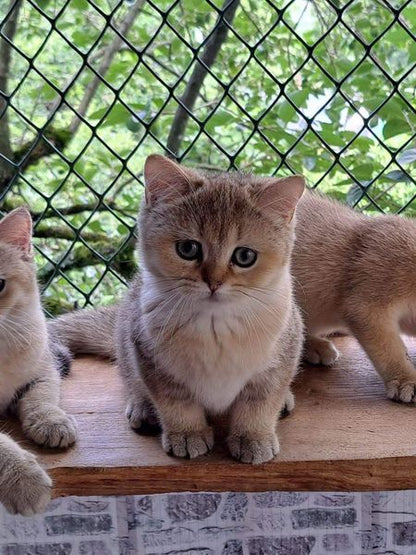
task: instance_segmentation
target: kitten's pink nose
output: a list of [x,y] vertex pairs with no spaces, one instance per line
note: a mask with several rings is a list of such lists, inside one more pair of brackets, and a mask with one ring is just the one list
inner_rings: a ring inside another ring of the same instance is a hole
[[210,290],[212,295],[223,285],[223,280],[222,282],[223,276],[220,272],[206,264],[201,269],[201,278],[207,285]]
[[211,294],[214,294],[222,285],[223,284],[222,281],[207,281],[207,284],[211,292]]

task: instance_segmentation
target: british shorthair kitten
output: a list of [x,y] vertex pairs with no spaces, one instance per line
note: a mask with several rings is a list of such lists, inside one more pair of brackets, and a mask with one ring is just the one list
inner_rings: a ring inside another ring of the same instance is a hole
[[[17,412],[26,436],[39,445],[46,447],[67,447],[76,440],[77,433],[73,419],[65,414],[59,407],[60,376],[58,370],[58,362],[50,351],[45,318],[42,311],[36,277],[36,269],[33,262],[31,242],[32,226],[30,213],[25,208],[18,208],[0,221],[0,411],[4,413],[11,408]],[[44,509],[50,498],[51,480],[39,465],[33,455],[23,449],[7,435],[0,433],[0,500],[10,512],[31,515]]]
[[[214,444],[213,432],[207,421],[207,414],[230,412],[228,445],[233,458],[248,463],[261,463],[272,459],[280,449],[275,427],[283,407],[294,408],[290,384],[297,370],[302,344],[302,325],[299,312],[293,299],[290,262],[294,233],[294,211],[304,189],[304,178],[295,176],[282,179],[248,176],[235,173],[201,173],[187,168],[159,155],[151,155],[145,162],[145,197],[138,222],[140,273],[133,282],[120,308],[96,311],[82,311],[60,318],[51,325],[54,332],[74,352],[92,352],[115,356],[129,396],[127,413],[131,426],[136,429],[161,423],[163,450],[176,456],[193,458],[208,452]],[[111,337],[115,310],[118,314],[115,335]]]
[[307,334],[305,357],[310,363],[330,365],[335,362],[339,354],[328,335],[334,332],[343,332],[354,335],[368,355],[384,381],[389,399],[409,403],[416,403],[416,369],[410,359],[400,333],[416,336],[416,221],[399,216],[380,216],[372,217],[360,214],[342,204],[308,191],[298,205],[296,236],[292,267],[295,278],[296,294],[305,322]]

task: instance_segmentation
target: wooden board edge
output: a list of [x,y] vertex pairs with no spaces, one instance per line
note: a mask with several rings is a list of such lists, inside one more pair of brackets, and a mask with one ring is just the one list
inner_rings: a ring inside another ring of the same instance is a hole
[[280,462],[257,466],[245,465],[236,463],[224,464],[205,464],[145,467],[91,468],[53,468],[49,472],[54,482],[54,497],[68,496],[137,495],[189,492],[224,492],[228,491],[243,492],[287,491],[374,491],[416,489],[416,457],[398,457],[394,458],[324,461]]

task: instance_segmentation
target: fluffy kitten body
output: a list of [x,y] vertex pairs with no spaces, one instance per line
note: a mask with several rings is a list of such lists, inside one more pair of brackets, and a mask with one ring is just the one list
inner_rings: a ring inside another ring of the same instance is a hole
[[415,285],[416,265],[416,224],[413,220],[399,216],[383,216],[371,217],[360,214],[341,204],[308,191],[298,204],[296,236],[292,267],[295,278],[296,298],[302,310],[307,332],[305,358],[311,363],[330,365],[338,358],[338,352],[326,335],[338,331],[354,335],[366,352],[385,383],[388,397],[393,400],[411,403],[416,402],[416,370],[409,358],[400,333],[416,336],[416,302]]
[[[129,397],[127,413],[132,428],[161,424],[163,448],[179,457],[195,457],[209,451],[213,444],[213,433],[205,414],[231,412],[228,443],[232,456],[244,462],[261,463],[272,458],[279,450],[275,428],[282,407],[293,408],[293,397],[289,388],[298,366],[302,340],[302,325],[298,310],[293,300],[290,270],[290,257],[293,240],[293,213],[304,188],[303,178],[297,177],[282,179],[244,177],[238,174],[199,174],[157,155],[148,158],[145,165],[146,197],[139,219],[139,254],[142,273],[132,284],[118,312],[115,339],[118,366],[124,379]],[[76,352],[92,351],[79,336],[94,335],[93,325],[102,326],[94,312],[66,316],[53,324],[54,332]],[[184,246],[200,249],[199,255],[187,260],[177,253]],[[258,257],[250,266],[242,266],[236,256],[253,256],[248,249]]]
[[[58,407],[60,383],[58,364],[49,347],[45,317],[42,311],[36,278],[36,271],[31,254],[31,216],[24,208],[15,210],[0,221],[0,410],[3,414],[8,409],[15,409],[21,421],[25,435],[39,445],[50,447],[66,447],[76,440],[76,430],[73,420]],[[0,434],[0,500],[9,511],[28,515],[42,510],[50,498],[51,480],[38,464],[34,456],[26,452],[4,434]]]

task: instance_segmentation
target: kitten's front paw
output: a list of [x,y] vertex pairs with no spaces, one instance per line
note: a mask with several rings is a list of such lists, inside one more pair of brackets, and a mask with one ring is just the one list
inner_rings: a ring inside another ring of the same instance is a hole
[[210,452],[214,444],[214,438],[212,428],[208,427],[206,429],[197,431],[191,431],[182,433],[174,432],[163,432],[162,437],[162,445],[164,450],[169,454],[177,457],[188,458],[195,458]]
[[339,353],[331,341],[323,338],[315,337],[309,337],[305,343],[303,359],[314,365],[332,366],[339,357]]
[[7,477],[9,479],[0,485],[0,499],[7,511],[13,514],[20,514],[24,516],[30,516],[44,511],[51,498],[51,494],[52,482],[50,478],[37,462],[35,457],[31,454],[27,452],[22,452],[21,456],[14,466],[13,471],[13,475]]
[[401,381],[396,379],[386,382],[386,389],[388,398],[392,400],[397,402],[408,403],[416,403],[416,381],[410,381],[406,380]]
[[230,452],[233,458],[244,463],[259,464],[269,461],[275,457],[279,451],[279,443],[276,433],[273,433],[256,436],[238,435],[233,434],[228,437],[227,441]]
[[139,434],[146,435],[157,435],[161,432],[161,428],[155,408],[151,401],[147,399],[129,399],[126,410],[126,414],[130,427]]
[[27,437],[28,437],[37,444],[43,447],[56,448],[66,448],[73,444],[77,438],[77,429],[75,419],[71,416],[67,415],[63,410],[58,407],[53,407],[42,412],[34,413],[23,422],[23,429]]

